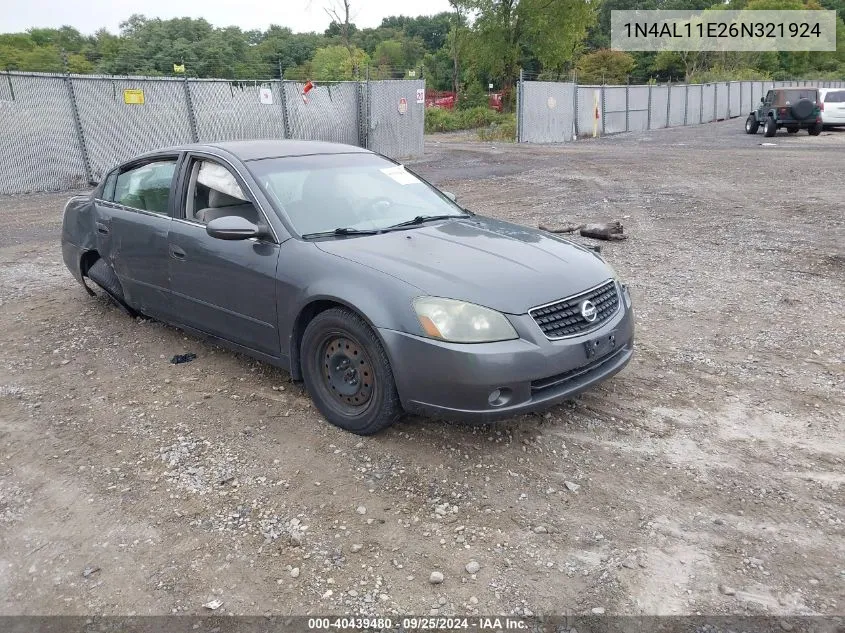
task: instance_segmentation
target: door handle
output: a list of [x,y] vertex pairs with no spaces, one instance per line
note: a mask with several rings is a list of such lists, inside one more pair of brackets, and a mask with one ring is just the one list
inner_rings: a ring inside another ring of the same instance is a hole
[[103,235],[108,235],[109,233],[109,228],[104,224],[100,222],[96,222],[96,228],[97,232]]
[[186,254],[184,250],[176,246],[171,245],[169,250],[172,257],[181,260],[185,260]]

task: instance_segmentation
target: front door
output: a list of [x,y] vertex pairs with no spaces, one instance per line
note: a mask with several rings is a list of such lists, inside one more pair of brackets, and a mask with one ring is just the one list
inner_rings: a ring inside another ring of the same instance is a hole
[[239,215],[257,223],[260,211],[243,191],[238,180],[228,168],[208,158],[194,157],[186,168],[179,212],[170,227],[168,242],[171,297],[177,320],[186,325],[267,355],[278,357],[280,352],[276,303],[276,268],[279,256],[279,246],[270,239],[224,240],[212,238],[206,231],[206,224],[212,219],[229,215]]

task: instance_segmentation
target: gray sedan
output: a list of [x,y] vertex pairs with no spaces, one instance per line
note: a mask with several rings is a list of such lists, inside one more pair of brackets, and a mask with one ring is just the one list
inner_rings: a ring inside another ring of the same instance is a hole
[[372,434],[396,421],[404,411],[484,422],[554,405],[622,370],[633,354],[633,316],[629,291],[599,254],[552,235],[474,214],[399,164],[361,148],[318,142],[290,141],[248,141],[180,146],[144,154],[112,170],[91,195],[72,197],[64,210],[62,237],[63,258],[72,275],[93,294],[88,279],[124,309],[167,322],[289,371],[294,380],[301,380],[327,421],[358,434]]

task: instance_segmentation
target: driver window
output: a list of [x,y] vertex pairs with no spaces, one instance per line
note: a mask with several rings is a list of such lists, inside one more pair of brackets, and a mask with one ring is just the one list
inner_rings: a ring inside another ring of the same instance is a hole
[[186,202],[185,216],[187,220],[204,224],[219,217],[236,216],[242,217],[253,223],[258,225],[258,213],[255,207],[244,193],[233,174],[224,166],[211,160],[196,159],[191,166]]
[[773,102],[774,98],[774,91],[769,91],[766,96],[766,98],[765,103],[770,104]]

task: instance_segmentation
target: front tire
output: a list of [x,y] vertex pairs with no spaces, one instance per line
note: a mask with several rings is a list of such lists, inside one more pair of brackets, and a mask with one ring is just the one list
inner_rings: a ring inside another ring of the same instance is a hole
[[330,423],[358,435],[372,435],[396,422],[403,413],[388,358],[377,336],[362,318],[347,308],[333,308],[317,315],[307,326],[301,342],[301,353],[303,376],[306,388],[317,408]]
[[796,134],[799,130],[799,128],[797,127],[789,127],[788,126],[787,131],[789,134]]
[[747,134],[756,134],[759,127],[759,123],[754,115],[750,115],[747,119],[745,125],[745,130]]
[[776,133],[777,129],[777,125],[772,117],[767,117],[764,127],[764,137],[774,137]]

